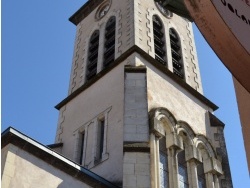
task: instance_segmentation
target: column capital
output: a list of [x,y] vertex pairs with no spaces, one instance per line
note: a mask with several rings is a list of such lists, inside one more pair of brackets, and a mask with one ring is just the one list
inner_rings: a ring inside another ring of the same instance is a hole
[[209,158],[205,160],[204,160],[203,164],[204,162],[204,172],[207,173],[212,173],[216,174],[221,175],[223,174],[221,162],[217,159],[213,157],[211,157]]
[[203,162],[202,161],[202,159],[200,155],[199,154],[199,153],[197,149],[194,145],[190,145],[186,147],[186,157],[185,155],[186,161],[194,160],[199,163]]

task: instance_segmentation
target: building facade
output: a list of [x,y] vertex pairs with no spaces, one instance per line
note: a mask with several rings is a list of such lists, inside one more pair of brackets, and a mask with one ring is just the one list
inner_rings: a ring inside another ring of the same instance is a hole
[[223,132],[224,125],[212,114],[218,107],[202,95],[202,87],[200,74],[191,22],[171,12],[163,7],[161,3],[150,0],[128,0],[124,1],[112,0],[90,0],[84,5],[69,19],[77,28],[68,96],[55,107],[60,111],[56,138],[55,142],[64,144],[56,150],[67,157],[115,184],[124,187],[232,187],[231,177]]
[[46,147],[12,128],[2,132],[2,187],[65,187],[81,187],[168,188],[233,188],[223,130],[225,125],[212,114],[218,107],[203,96],[201,79],[192,27],[192,23],[188,20],[173,13],[164,7],[161,1],[147,0],[89,0],[69,19],[77,27],[68,96],[56,106],[59,113],[55,144]]

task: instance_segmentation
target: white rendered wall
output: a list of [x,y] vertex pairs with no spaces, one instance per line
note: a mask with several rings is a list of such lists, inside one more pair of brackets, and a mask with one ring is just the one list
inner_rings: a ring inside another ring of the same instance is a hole
[[2,180],[1,184],[3,188],[17,188],[15,187],[22,188],[32,187],[41,188],[66,188],[70,187],[79,188],[89,188],[91,187],[82,182],[70,176],[62,171],[57,169],[45,162],[39,159],[23,150],[22,150],[11,144],[4,147],[3,150],[6,155],[5,162],[1,164],[4,166],[2,173]]

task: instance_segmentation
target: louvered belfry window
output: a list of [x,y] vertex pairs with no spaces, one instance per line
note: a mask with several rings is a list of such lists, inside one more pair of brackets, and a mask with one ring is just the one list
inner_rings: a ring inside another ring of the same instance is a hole
[[155,15],[153,17],[153,27],[154,41],[155,55],[155,59],[161,63],[161,64],[166,65],[165,56],[166,52],[165,47],[165,39],[163,29],[163,25],[159,17]]
[[105,30],[105,39],[104,50],[104,54],[103,67],[105,68],[114,61],[115,57],[115,42],[116,24],[116,20],[115,16],[112,16],[108,21]]
[[98,53],[99,45],[99,30],[95,30],[90,39],[89,49],[88,58],[87,69],[86,76],[87,80],[89,80],[95,76],[97,72]]
[[170,28],[169,32],[170,36],[171,52],[172,56],[173,70],[174,74],[175,74],[181,78],[184,79],[184,72],[183,61],[181,51],[181,47],[179,37],[176,31],[172,28]]

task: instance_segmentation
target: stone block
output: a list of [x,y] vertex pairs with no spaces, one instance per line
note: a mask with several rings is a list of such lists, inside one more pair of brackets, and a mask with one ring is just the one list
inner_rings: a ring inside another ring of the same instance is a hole
[[126,76],[126,80],[145,80],[145,73],[127,73]]
[[135,111],[137,112],[136,113],[137,117],[146,117],[144,116],[148,117],[148,110],[146,109],[139,109]]
[[136,176],[134,175],[124,175],[123,178],[123,186],[126,187],[136,187]]
[[137,133],[131,134],[126,134],[125,132],[124,137],[124,141],[128,141],[132,142],[130,141],[147,142],[149,139],[149,135],[147,134],[135,134]]
[[127,123],[124,127],[124,133],[136,133],[137,131],[137,126],[133,125],[128,125]]
[[150,175],[150,169],[149,164],[143,163],[145,164],[139,163],[141,164],[135,164],[135,174],[138,175]]
[[123,167],[123,173],[127,175],[131,175],[135,174],[135,165],[133,164],[124,164]]
[[136,156],[136,162],[137,164],[141,164],[145,163],[146,164],[150,164],[150,155],[146,153],[137,153]]
[[150,176],[144,175],[138,175],[137,178],[137,188],[150,188]]
[[137,133],[148,134],[149,133],[149,129],[147,125],[147,124],[143,125],[137,125],[136,127],[136,131]]
[[125,126],[127,124],[134,125],[132,124],[137,125],[147,125],[148,123],[148,119],[147,118],[139,117],[134,117],[136,118],[130,117],[125,117],[124,124],[125,122]]
[[135,85],[138,87],[146,87],[146,85],[145,80],[135,80]]

